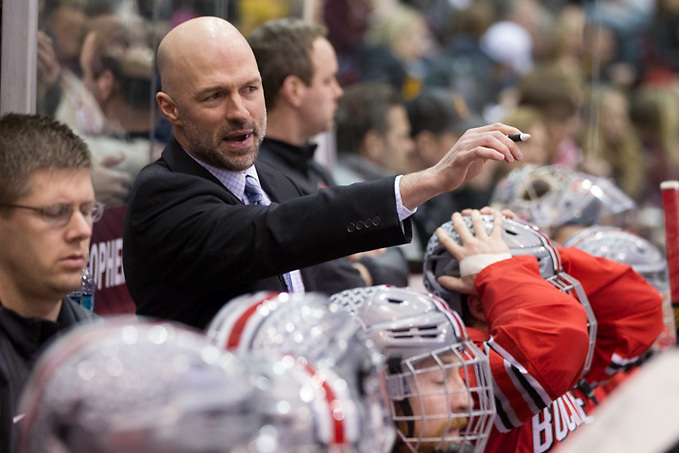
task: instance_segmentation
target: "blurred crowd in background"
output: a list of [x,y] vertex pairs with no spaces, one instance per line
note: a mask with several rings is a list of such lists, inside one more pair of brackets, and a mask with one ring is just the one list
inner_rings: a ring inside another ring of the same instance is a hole
[[[628,226],[662,247],[663,243],[660,181],[679,178],[679,2],[675,0],[599,0],[595,1],[537,0],[328,0],[324,1],[280,0],[214,1],[45,0],[40,2],[39,40],[38,113],[55,115],[85,137],[99,163],[97,196],[109,207],[125,203],[126,190],[141,167],[154,157],[169,137],[169,127],[157,112],[154,96],[157,87],[153,58],[156,44],[171,27],[197,15],[220,15],[235,23],[244,34],[267,20],[279,17],[301,17],[325,24],[339,61],[337,78],[343,89],[372,82],[392,87],[410,107],[409,124],[400,138],[402,157],[390,157],[396,173],[425,167],[427,158],[416,143],[419,131],[433,128],[459,130],[501,120],[533,135],[531,141],[522,144],[523,164],[548,165],[555,164],[609,179],[636,203],[636,216]],[[479,208],[489,203],[494,186],[508,171],[506,164],[493,165],[471,183],[462,207]],[[437,127],[433,119],[413,113],[417,100],[434,92],[450,117]],[[339,158],[333,131],[320,141],[322,150],[316,157],[333,168]]]

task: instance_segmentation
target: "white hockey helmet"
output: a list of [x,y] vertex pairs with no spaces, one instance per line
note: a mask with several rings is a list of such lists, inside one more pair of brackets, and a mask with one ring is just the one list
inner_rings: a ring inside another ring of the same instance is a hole
[[572,170],[560,165],[539,166],[533,165],[526,165],[512,171],[499,181],[492,195],[490,205],[498,209],[510,209],[523,219],[543,229],[555,229],[568,225],[581,225],[608,224],[623,227],[629,220],[626,216],[635,210],[637,204],[612,182],[607,179]]
[[[483,451],[495,416],[495,407],[488,358],[469,340],[464,326],[458,315],[447,308],[444,302],[431,295],[419,293],[410,289],[383,285],[346,290],[331,296],[331,300],[355,316],[388,362],[387,386],[390,400],[391,417],[397,427],[398,438],[413,452],[431,448],[446,451]],[[435,410],[426,411],[427,403],[431,398],[445,404]],[[434,389],[426,389],[425,385],[433,376],[440,384]],[[438,424],[439,428],[433,433],[426,428],[428,423]]]
[[604,257],[613,261],[629,265],[659,291],[663,293],[669,289],[669,279],[667,261],[665,255],[654,245],[646,239],[629,231],[616,227],[596,225],[582,230],[574,234],[564,242],[564,246],[574,247],[587,252],[592,255]]
[[173,323],[130,320],[122,319],[79,326],[55,341],[44,353],[34,369],[23,393],[19,409],[24,416],[19,423],[19,450],[23,453],[107,453],[138,452],[199,453],[228,451],[232,446],[248,443],[259,421],[251,403],[265,394],[256,391],[250,378],[247,364],[235,356],[210,344],[202,334]]
[[[274,350],[306,360],[315,368],[326,375],[327,390],[337,395],[332,405],[343,409],[332,412],[323,410],[314,418],[316,425],[306,429],[315,433],[315,441],[320,450],[333,447],[333,451],[389,452],[396,436],[389,418],[385,390],[385,363],[383,358],[364,334],[356,320],[319,293],[280,293],[263,291],[237,297],[227,303],[215,316],[205,331],[212,343],[222,348],[243,353]],[[340,421],[341,430],[323,428]],[[321,424],[323,418],[328,416],[333,419]]]
[[668,265],[664,253],[652,243],[646,239],[631,232],[616,227],[598,226],[592,226],[576,233],[564,242],[564,246],[575,247],[595,256],[600,256],[621,263],[629,265],[649,283],[658,290],[663,299],[663,317],[665,329],[654,346],[656,349],[665,350],[675,347],[677,338],[675,316],[672,307]]
[[[557,249],[553,247],[548,237],[543,234],[539,228],[520,220],[504,218],[502,224],[502,238],[509,248],[511,256],[530,255],[537,259],[541,276],[561,291],[572,295],[582,304],[587,313],[590,345],[583,375],[589,370],[593,356],[597,327],[596,319],[587,297],[579,281],[563,271],[561,259]],[[459,262],[440,242],[437,236],[433,234],[426,247],[423,269],[423,282],[426,289],[446,302],[451,309],[461,314],[464,295],[456,291],[451,291],[443,287],[437,279],[444,275],[460,276]],[[441,224],[441,228],[460,244],[462,242],[451,221]],[[488,234],[492,231],[494,224],[493,215],[481,215],[483,224]],[[474,229],[470,216],[463,216],[466,225],[473,235]]]

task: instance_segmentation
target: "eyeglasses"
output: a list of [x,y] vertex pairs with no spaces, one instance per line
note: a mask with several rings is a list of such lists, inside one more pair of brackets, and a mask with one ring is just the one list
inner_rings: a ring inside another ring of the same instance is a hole
[[[56,226],[65,226],[70,221],[75,209],[73,205],[60,203],[44,207],[36,207],[12,204],[0,204],[0,207],[26,209],[38,212],[45,223]],[[104,210],[104,204],[97,202],[91,202],[80,206],[79,210],[88,222],[94,223],[102,218]]]

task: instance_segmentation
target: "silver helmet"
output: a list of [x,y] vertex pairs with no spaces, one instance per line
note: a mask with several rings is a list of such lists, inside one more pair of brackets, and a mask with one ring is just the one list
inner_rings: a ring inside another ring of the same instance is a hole
[[[456,451],[483,451],[495,416],[495,408],[488,358],[469,340],[464,326],[458,315],[447,308],[444,302],[431,295],[423,294],[410,289],[385,286],[374,286],[347,290],[331,296],[331,300],[355,316],[387,361],[388,365],[387,387],[390,401],[391,416],[396,426],[400,441],[414,452],[429,449]],[[439,407],[432,407],[432,402],[437,402]]]
[[322,425],[312,426],[319,449],[331,446],[342,451],[385,452],[390,451],[396,434],[389,419],[385,392],[385,361],[364,334],[355,319],[318,293],[289,293],[259,292],[238,297],[228,302],[216,315],[207,327],[207,335],[212,343],[222,348],[243,353],[274,350],[308,361],[313,367],[334,378],[326,381],[333,388],[338,400],[334,404],[343,407],[342,411],[333,412],[333,417],[342,417],[342,432],[324,430]]
[[600,226],[592,226],[576,233],[564,242],[564,246],[575,247],[595,256],[600,256],[621,263],[629,265],[649,283],[658,290],[663,299],[663,316],[665,327],[664,331],[656,342],[654,348],[665,350],[676,346],[676,323],[671,300],[668,264],[664,253],[648,240],[631,232],[616,227]]
[[[502,238],[509,248],[511,256],[530,255],[537,259],[541,276],[561,291],[572,295],[582,304],[587,313],[590,345],[583,375],[589,370],[593,356],[597,327],[596,319],[587,297],[579,281],[563,271],[561,259],[557,249],[553,247],[548,237],[543,234],[536,226],[526,223],[520,220],[503,218],[503,225]],[[460,276],[459,262],[440,242],[435,233],[428,242],[425,253],[423,269],[423,282],[426,289],[446,302],[451,309],[461,314],[464,295],[458,292],[446,289],[437,280],[444,275]],[[462,242],[451,221],[441,224],[442,229],[461,245]],[[493,215],[481,215],[484,227],[489,234],[492,230],[494,225]],[[463,220],[470,232],[474,235],[474,229],[470,216],[462,216]]]
[[629,265],[659,291],[663,293],[669,289],[669,281],[667,261],[663,253],[648,240],[631,232],[615,227],[597,225],[581,230],[570,237],[564,242],[564,246],[574,247],[587,252],[592,255],[604,257],[613,261]]
[[630,220],[626,217],[635,210],[636,203],[608,179],[574,171],[566,167],[558,165],[542,166],[526,165],[512,171],[498,182],[491,198],[491,206],[500,209],[510,209],[523,219],[543,229],[554,229],[568,225],[581,225],[585,226],[604,223],[623,227]]
[[255,413],[248,408],[256,395],[246,364],[235,356],[211,345],[202,334],[168,322],[149,322],[125,319],[81,326],[60,337],[41,357],[28,381],[20,403],[23,418],[19,424],[19,449],[22,453],[47,452],[100,453],[145,452],[196,453],[228,451],[232,445],[247,443],[251,430],[245,431],[242,427],[256,425]]

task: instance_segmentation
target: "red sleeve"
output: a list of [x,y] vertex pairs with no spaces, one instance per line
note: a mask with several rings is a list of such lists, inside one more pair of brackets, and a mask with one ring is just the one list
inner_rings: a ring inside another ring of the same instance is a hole
[[496,427],[501,431],[506,431],[522,424],[576,384],[582,371],[588,351],[587,313],[575,298],[560,291],[540,276],[537,261],[534,257],[526,255],[499,262],[485,268],[476,278],[475,285],[483,303],[485,317],[488,323],[490,338],[482,345],[489,357],[495,388],[497,410]]
[[598,327],[593,361],[590,370],[585,377],[592,384],[601,383],[617,372],[638,364],[664,329],[662,306],[662,298],[659,292],[629,266],[605,258],[593,256],[578,249],[566,247],[557,249],[561,255],[564,271],[579,280],[588,298],[596,318]]

